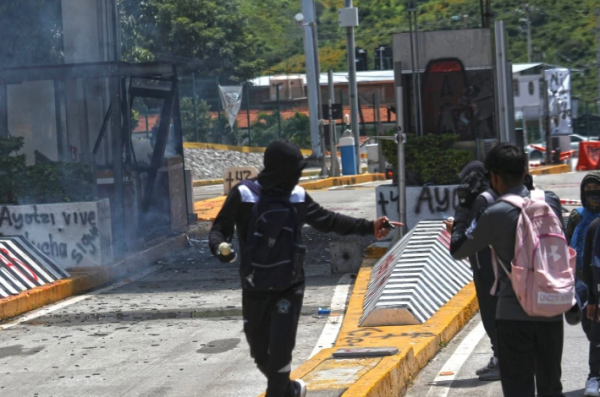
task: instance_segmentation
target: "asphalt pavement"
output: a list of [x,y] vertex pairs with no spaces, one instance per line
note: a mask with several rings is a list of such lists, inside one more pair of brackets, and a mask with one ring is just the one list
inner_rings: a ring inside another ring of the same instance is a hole
[[[153,264],[146,274],[101,291],[68,300],[46,308],[26,321],[0,324],[0,396],[4,397],[91,396],[97,397],[134,396],[160,396],[253,397],[264,391],[266,382],[252,362],[242,329],[241,294],[236,264],[222,265],[209,254],[206,240],[192,242],[193,246],[170,257]],[[294,358],[294,367],[305,361],[322,343],[320,339],[328,319],[318,315],[318,308],[331,306],[334,293],[342,275],[330,275],[329,243],[334,240],[349,239],[366,245],[373,242],[372,238],[341,237],[321,234],[310,228],[305,228],[305,241],[309,249],[306,263],[307,287]],[[310,192],[314,199],[328,208],[356,216],[375,217],[374,186],[368,186]]]
[[[422,371],[408,392],[407,397],[495,397],[502,396],[502,390],[499,382],[483,382],[478,380],[475,371],[488,363],[491,356],[491,346],[488,337],[472,331],[481,326],[481,320],[478,314],[462,332],[441,351]],[[589,343],[580,326],[570,326],[565,323],[565,338],[563,360],[563,372],[562,379],[564,391],[567,397],[583,396],[583,392],[588,373],[588,357]],[[579,185],[586,173],[566,173],[568,174],[536,176],[534,182],[538,188],[554,192],[562,199],[579,199]],[[456,362],[463,363],[450,375],[454,380],[438,375],[449,367],[456,366]]]

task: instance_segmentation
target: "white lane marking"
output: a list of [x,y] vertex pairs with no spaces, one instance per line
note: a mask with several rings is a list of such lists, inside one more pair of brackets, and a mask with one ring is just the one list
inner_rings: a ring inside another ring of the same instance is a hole
[[352,283],[352,278],[351,274],[345,274],[340,279],[335,289],[330,307],[331,313],[315,346],[309,358],[313,357],[323,349],[333,347],[337,338],[343,322],[344,315],[346,308],[346,304]]
[[160,268],[154,266],[145,270],[130,278],[126,281],[122,281],[84,295],[81,295],[66,299],[56,304],[33,311],[13,321],[0,325],[0,330],[8,329],[20,324],[49,314],[92,297],[118,288],[143,278],[159,269]]
[[[481,321],[465,338],[458,347],[450,358],[446,362],[434,380],[433,384],[426,397],[447,397],[449,393],[452,384],[461,368],[473,352],[486,333]],[[441,373],[448,373],[452,375],[442,376]]]

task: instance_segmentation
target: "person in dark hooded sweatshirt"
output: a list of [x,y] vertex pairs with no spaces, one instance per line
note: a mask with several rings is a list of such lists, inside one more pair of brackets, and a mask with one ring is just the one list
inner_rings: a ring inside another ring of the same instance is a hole
[[[583,206],[572,211],[567,226],[566,235],[571,247],[577,251],[577,267],[576,271],[577,279],[576,285],[579,307],[583,312],[580,318],[584,332],[590,342],[589,357],[589,373],[584,396],[600,396],[600,327],[597,323],[597,314],[596,316],[598,290],[593,281],[591,266],[594,242],[597,230],[600,223],[600,171],[595,171],[587,174],[581,182],[581,200]],[[571,316],[566,316],[568,321]]]
[[[497,297],[492,295],[491,291],[495,281],[495,277],[492,266],[491,250],[487,248],[469,257],[480,310],[481,319],[487,334],[490,339],[493,355],[487,365],[475,371],[480,381],[500,381],[500,372],[498,364],[496,320]],[[479,161],[472,161],[465,166],[459,174],[459,181],[470,180],[478,194],[471,208],[468,220],[469,223],[476,219],[486,208],[494,203],[498,197],[497,193],[492,189],[483,163]],[[446,221],[448,231],[452,234],[452,222]]]
[[[247,279],[242,273],[242,298],[244,330],[250,348],[250,352],[258,368],[268,379],[267,397],[302,397],[306,395],[306,387],[301,380],[295,381],[290,380],[292,357],[303,300],[305,287],[303,267],[298,281],[288,289],[281,291],[256,291],[247,287]],[[373,222],[365,219],[357,219],[326,210],[314,201],[298,183],[306,163],[299,149],[287,141],[280,140],[270,144],[264,153],[264,169],[255,180],[249,181],[259,186],[261,196],[288,196],[296,212],[299,225],[307,224],[324,233],[334,232],[341,235],[374,235],[381,239],[389,233],[388,219],[384,217]],[[212,253],[223,263],[235,261],[235,253],[222,254],[219,247],[224,243],[230,242],[236,228],[240,248],[240,252],[244,252],[252,211],[259,198],[256,193],[245,184],[240,184],[232,189],[214,223],[209,236],[209,242]]]

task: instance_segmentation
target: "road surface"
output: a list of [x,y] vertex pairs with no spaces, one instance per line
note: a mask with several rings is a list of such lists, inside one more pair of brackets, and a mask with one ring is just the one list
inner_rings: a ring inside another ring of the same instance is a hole
[[[147,274],[105,291],[65,301],[24,322],[0,325],[7,328],[0,330],[0,397],[94,396],[103,397],[162,396],[253,397],[264,391],[266,382],[251,360],[242,330],[241,297],[236,265],[221,265],[209,255],[206,241],[200,241],[194,247],[153,265]],[[328,242],[339,237],[319,234],[307,227],[305,240],[310,251],[307,261],[307,288],[294,361],[295,367],[303,362],[322,344],[319,340],[328,318],[317,316],[318,307],[329,307],[341,275],[330,275]],[[355,216],[375,217],[374,188],[361,186],[354,189],[323,190],[309,193],[325,206]],[[364,247],[374,239],[363,239]]]

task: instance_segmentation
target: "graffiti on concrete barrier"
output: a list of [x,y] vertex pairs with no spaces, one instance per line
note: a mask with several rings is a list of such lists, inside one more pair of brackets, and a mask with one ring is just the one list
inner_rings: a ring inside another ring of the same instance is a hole
[[435,335],[429,332],[408,332],[398,333],[386,332],[380,328],[372,327],[365,327],[349,332],[348,335],[342,338],[342,342],[344,346],[353,347],[362,343],[366,340],[372,340],[376,339],[381,340],[387,340],[393,338],[404,337],[408,337],[412,339],[423,337],[434,337]]
[[[458,206],[457,185],[442,186],[406,187],[406,223],[409,229],[415,227],[418,222],[426,220],[440,220],[454,215],[455,210]],[[377,186],[376,193],[376,202],[377,216],[386,216],[392,220],[399,221],[399,207],[398,190],[397,186],[389,185]]]
[[37,248],[64,268],[76,266],[96,266],[105,264],[112,256],[112,236],[110,222],[110,217],[103,209],[103,205],[108,205],[108,200],[99,202],[39,205],[9,206],[0,206],[0,233],[7,236],[16,235],[24,236]]
[[227,169],[227,170],[223,179],[224,181],[224,194],[227,195],[231,190],[235,186],[244,180],[254,178],[258,176],[258,171],[253,167],[236,167]]
[[450,210],[454,211],[458,206],[459,202],[458,200],[457,189],[443,186],[445,187],[423,187],[414,207],[414,212],[417,214],[421,214],[424,205],[427,205],[425,209],[432,213],[444,213]]

